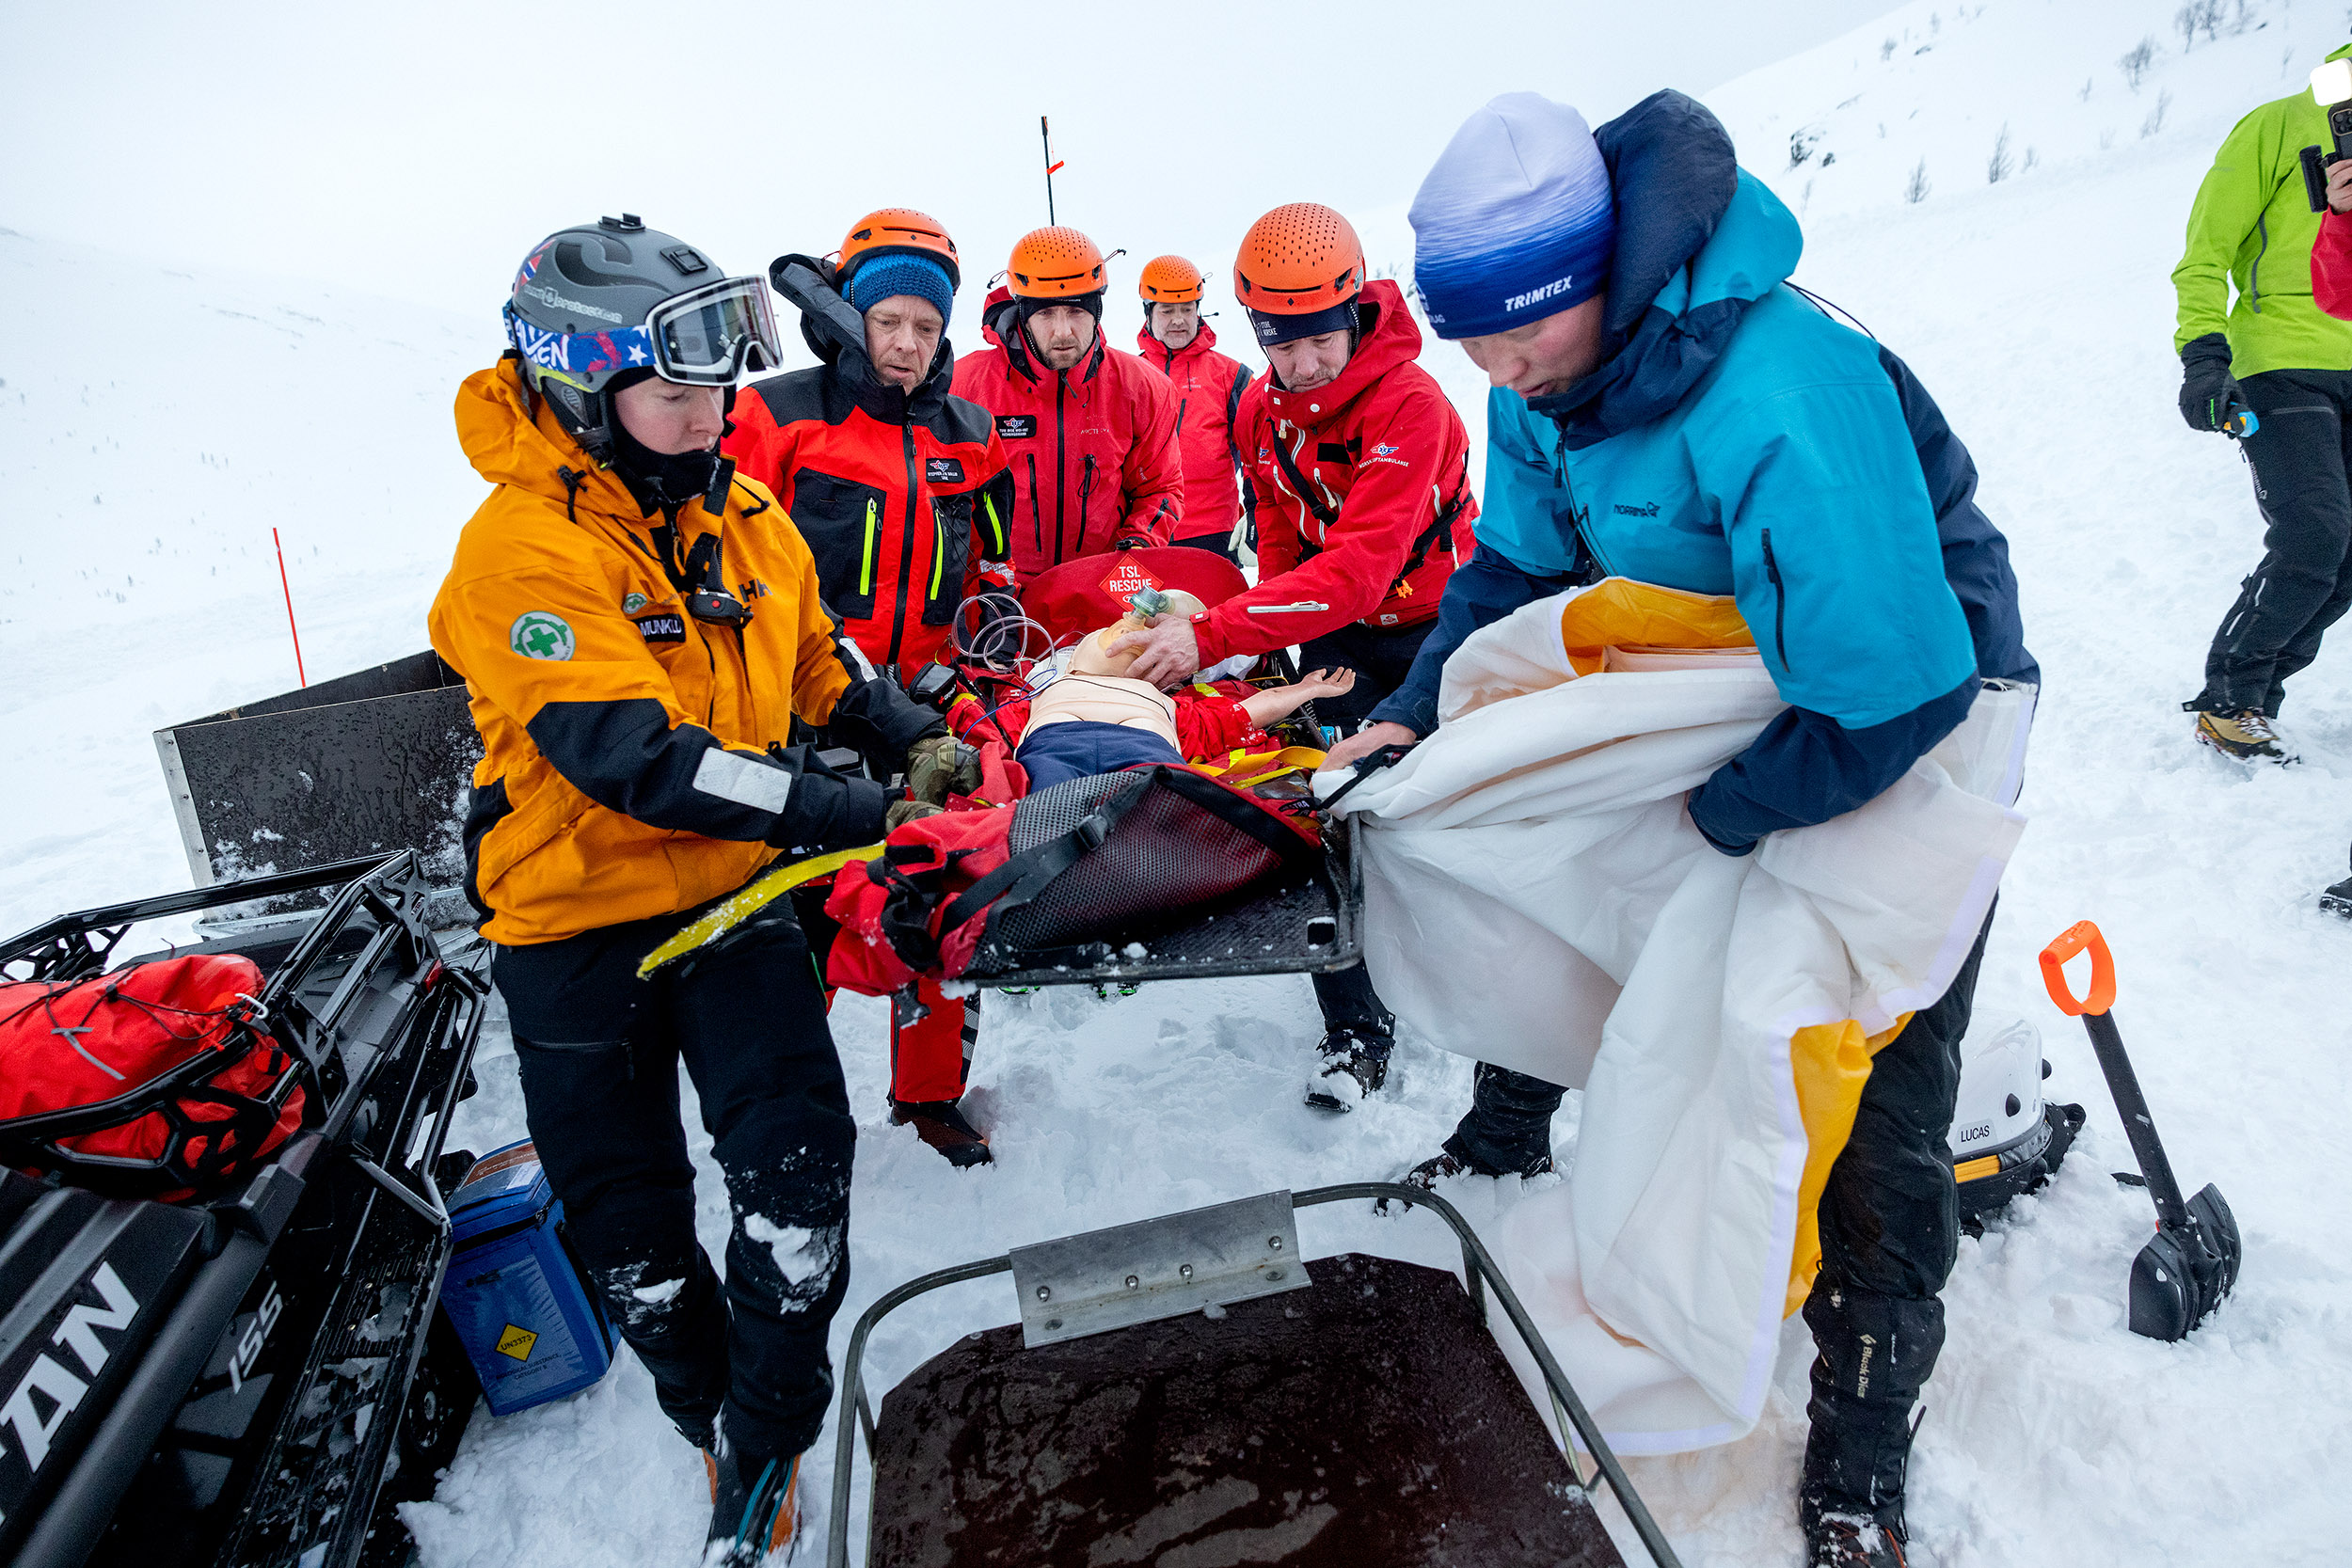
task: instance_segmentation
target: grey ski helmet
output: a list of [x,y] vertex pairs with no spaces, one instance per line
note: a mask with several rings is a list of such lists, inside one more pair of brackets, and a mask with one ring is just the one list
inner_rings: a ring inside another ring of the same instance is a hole
[[533,248],[517,271],[503,316],[528,388],[546,398],[563,424],[599,461],[609,460],[612,444],[612,392],[641,371],[690,385],[730,386],[746,370],[767,370],[780,363],[781,350],[764,278],[729,277],[706,256],[675,236],[646,228],[634,214],[557,230]]

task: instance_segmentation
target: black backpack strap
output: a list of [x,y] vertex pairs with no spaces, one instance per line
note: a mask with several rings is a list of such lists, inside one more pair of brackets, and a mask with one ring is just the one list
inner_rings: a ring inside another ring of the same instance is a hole
[[1441,542],[1449,554],[1454,551],[1452,527],[1467,508],[1469,487],[1465,472],[1462,483],[1458,486],[1453,499],[1440,508],[1432,524],[1416,538],[1406,560],[1389,591],[1391,595],[1423,565],[1432,550]]
[[[1452,528],[1467,509],[1470,493],[1466,462],[1452,499],[1440,507],[1432,524],[1415,539],[1405,562],[1383,597],[1392,596],[1426,562],[1432,550],[1441,543],[1449,553],[1454,549]],[[1273,450],[1279,465],[1292,486],[1327,532],[1339,521],[1339,513],[1328,507],[1305,479],[1278,435]],[[1320,553],[1322,546],[1301,538],[1301,562]]]
[[1190,769],[1156,765],[1154,785],[1165,785],[1268,848],[1287,864],[1294,864],[1317,853],[1314,846],[1270,813],[1245,800],[1234,790]]
[[1057,877],[1105,839],[1111,830],[1148,792],[1138,788],[1120,800],[1105,801],[1070,832],[1011,857],[959,895],[945,910],[939,927],[940,940],[1001,898],[1003,910],[1009,910],[1030,901]]
[[1337,524],[1340,513],[1323,500],[1315,488],[1305,479],[1278,431],[1272,445],[1278,462],[1294,491],[1327,531]]

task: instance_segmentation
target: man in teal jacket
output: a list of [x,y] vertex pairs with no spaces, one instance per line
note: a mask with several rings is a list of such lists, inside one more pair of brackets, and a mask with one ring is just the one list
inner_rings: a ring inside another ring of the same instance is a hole
[[[2186,703],[2201,740],[2236,758],[2280,762],[2293,760],[2274,731],[2286,679],[2314,659],[2325,632],[2352,604],[2352,325],[2328,316],[2313,303],[2311,255],[2321,217],[2311,209],[2300,171],[2300,148],[2330,145],[2325,108],[2306,90],[2261,105],[2239,121],[2224,141],[2191,209],[2184,256],[2172,275],[2179,305],[2175,345],[2185,365],[2181,411],[2193,430],[2221,431],[2239,403],[2254,412],[2260,427],[2241,441],[2265,527],[2265,553],[2221,623],[2208,652],[2203,690]],[[2349,44],[2328,58],[2352,57]]]
[[[1724,127],[1695,101],[1665,91],[1592,134],[1574,110],[1528,93],[1498,98],[1463,126],[1415,198],[1416,279],[1436,333],[1459,341],[1490,377],[1489,462],[1477,553],[1449,579],[1438,621],[1406,682],[1332,760],[1430,733],[1444,658],[1475,628],[1563,588],[1612,575],[1735,599],[1788,707],[1687,799],[1690,818],[1721,853],[1744,856],[1769,832],[1828,821],[1881,794],[1963,720],[1985,680],[2040,681],[2023,639],[2005,541],[1974,502],[1974,464],[1903,362],[1785,286],[1803,245],[1795,216],[1737,164]],[[1800,1505],[1812,1566],[1900,1568],[1910,1418],[1944,1338],[1940,1291],[1957,1251],[1956,1196],[1946,1147],[1983,934],[1951,986],[1879,1054],[1819,1209],[1824,1264],[1804,1309],[1818,1347]],[[1547,1170],[1557,1086],[1481,1063],[1471,1110],[1440,1154],[1406,1179]]]

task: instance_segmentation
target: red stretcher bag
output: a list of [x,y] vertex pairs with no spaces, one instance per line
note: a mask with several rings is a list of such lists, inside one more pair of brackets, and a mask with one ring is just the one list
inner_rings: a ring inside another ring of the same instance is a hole
[[945,813],[905,824],[892,833],[882,857],[839,873],[825,910],[843,930],[827,961],[831,984],[867,994],[891,995],[920,976],[936,980],[1005,972],[1062,949],[1147,940],[1320,863],[1325,853],[1313,816],[1291,814],[1304,803],[1258,800],[1191,768],[1154,765],[1071,780],[993,810]]
[[192,955],[135,965],[77,983],[0,982],[0,1158],[38,1174],[62,1170],[77,1184],[174,1202],[248,1170],[299,1128],[304,1101],[294,1057],[263,1031],[257,1002],[264,977],[252,959],[233,955]]
[[1077,558],[1043,571],[1023,584],[1020,595],[1024,611],[1045,628],[1057,645],[1115,622],[1129,610],[1129,598],[1141,588],[1175,589],[1191,593],[1211,608],[1248,591],[1248,583],[1237,565],[1221,554],[1191,546],[1163,546]]

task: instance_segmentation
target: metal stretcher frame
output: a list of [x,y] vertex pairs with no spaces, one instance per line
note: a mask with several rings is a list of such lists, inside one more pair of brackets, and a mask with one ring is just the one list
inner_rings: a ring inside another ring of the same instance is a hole
[[[1476,1233],[1446,1199],[1431,1192],[1392,1182],[1355,1182],[1331,1185],[1290,1195],[1292,1210],[1353,1199],[1394,1200],[1436,1213],[1453,1229],[1461,1247],[1465,1286],[1481,1321],[1491,1323],[1486,1297],[1489,1291],[1538,1365],[1562,1430],[1573,1429],[1579,1444],[1595,1460],[1592,1474],[1585,1474],[1572,1447],[1566,1454],[1571,1472],[1587,1491],[1605,1482],[1657,1568],[1680,1568],[1678,1558],[1654,1520],[1543,1338]],[[864,1356],[868,1338],[881,1320],[914,1299],[944,1287],[1014,1270],[1014,1259],[1009,1254],[936,1271],[903,1283],[880,1297],[857,1321],[847,1349],[836,1427],[834,1465],[824,1568],[847,1568],[856,1438],[862,1431],[870,1464],[877,1439],[876,1419],[864,1385]]]

